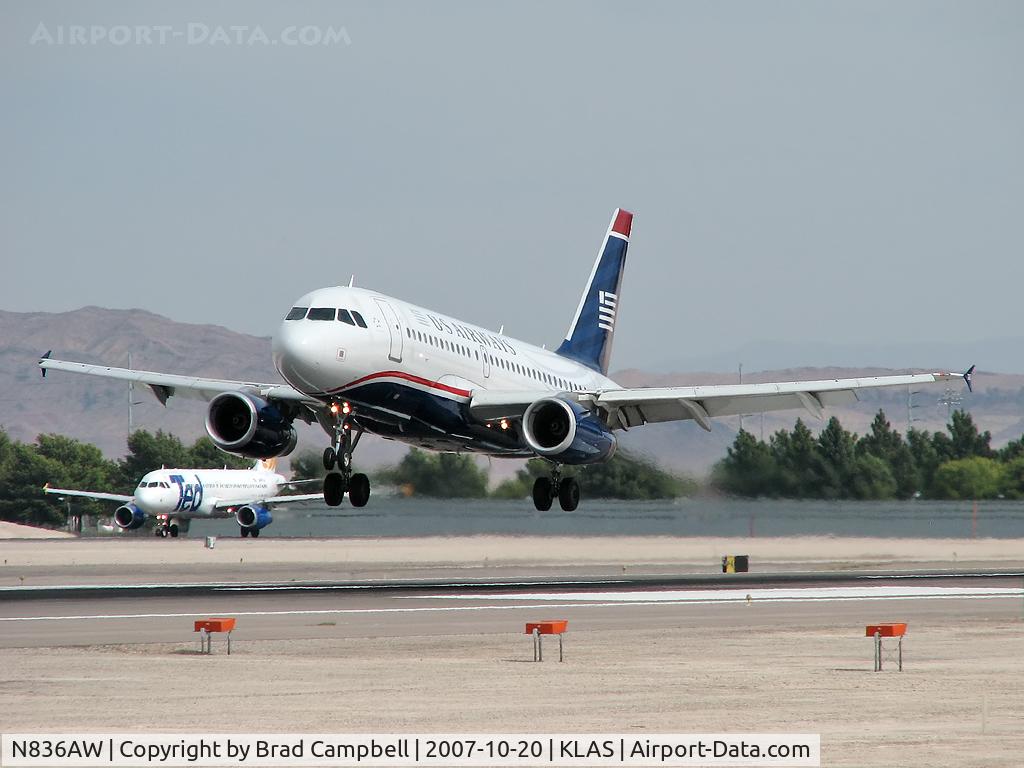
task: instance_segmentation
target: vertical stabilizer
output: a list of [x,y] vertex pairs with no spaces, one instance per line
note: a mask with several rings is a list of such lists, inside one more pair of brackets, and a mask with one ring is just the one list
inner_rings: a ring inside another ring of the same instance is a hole
[[620,293],[633,214],[622,209],[616,209],[595,261],[590,277],[564,341],[557,350],[558,354],[578,362],[602,374],[607,374],[620,298]]

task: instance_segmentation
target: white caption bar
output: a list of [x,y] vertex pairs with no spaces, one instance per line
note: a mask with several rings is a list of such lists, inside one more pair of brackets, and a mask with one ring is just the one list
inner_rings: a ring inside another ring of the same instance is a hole
[[0,765],[9,768],[44,766],[201,766],[306,766],[314,768],[337,766],[618,766],[820,766],[820,734],[508,734],[4,734],[0,754]]

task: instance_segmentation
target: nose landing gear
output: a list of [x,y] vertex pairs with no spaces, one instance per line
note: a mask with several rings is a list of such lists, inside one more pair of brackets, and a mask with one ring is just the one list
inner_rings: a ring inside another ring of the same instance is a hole
[[[363,433],[363,428],[356,426],[354,437],[352,423],[349,417],[350,410],[347,404],[338,410],[344,414],[335,420],[333,445],[325,449],[323,456],[323,464],[328,473],[324,478],[323,491],[325,503],[329,506],[337,506],[341,504],[347,491],[350,501],[354,507],[364,507],[370,498],[370,485],[368,477],[362,473],[352,473],[352,459],[353,453]],[[332,412],[338,413],[332,405]]]
[[189,524],[189,520],[185,519],[171,518],[167,515],[158,515],[156,524],[154,528],[154,536],[161,538],[165,538],[169,536],[176,539],[180,534],[188,532]]
[[580,498],[580,485],[574,477],[561,478],[560,466],[556,464],[553,468],[551,478],[545,477],[540,477],[535,480],[532,494],[535,507],[538,511],[549,511],[553,502],[557,496],[561,508],[565,511],[574,511],[578,506]]

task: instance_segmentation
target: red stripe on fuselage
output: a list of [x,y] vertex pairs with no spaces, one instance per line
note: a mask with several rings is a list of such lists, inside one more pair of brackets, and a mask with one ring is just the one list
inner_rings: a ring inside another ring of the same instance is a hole
[[449,393],[458,396],[468,398],[472,395],[470,391],[453,387],[400,371],[385,371],[368,375],[340,387],[330,390],[329,393],[337,393],[374,380],[384,378],[397,378]]

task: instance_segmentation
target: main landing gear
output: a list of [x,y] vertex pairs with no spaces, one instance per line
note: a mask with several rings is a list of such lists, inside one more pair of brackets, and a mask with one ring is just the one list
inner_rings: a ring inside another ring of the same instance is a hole
[[561,478],[560,465],[555,465],[552,471],[552,478],[540,477],[535,480],[532,494],[535,507],[538,511],[550,511],[554,498],[558,498],[561,508],[565,511],[574,511],[578,506],[580,499],[580,485],[574,477]]
[[368,477],[362,473],[352,473],[352,455],[363,433],[362,428],[357,427],[353,436],[352,424],[348,416],[350,410],[347,403],[338,410],[344,415],[337,419],[335,424],[333,444],[323,451],[323,464],[328,473],[324,478],[323,489],[324,501],[329,506],[337,506],[341,504],[347,491],[352,506],[357,507],[366,506],[370,496],[370,485]]

